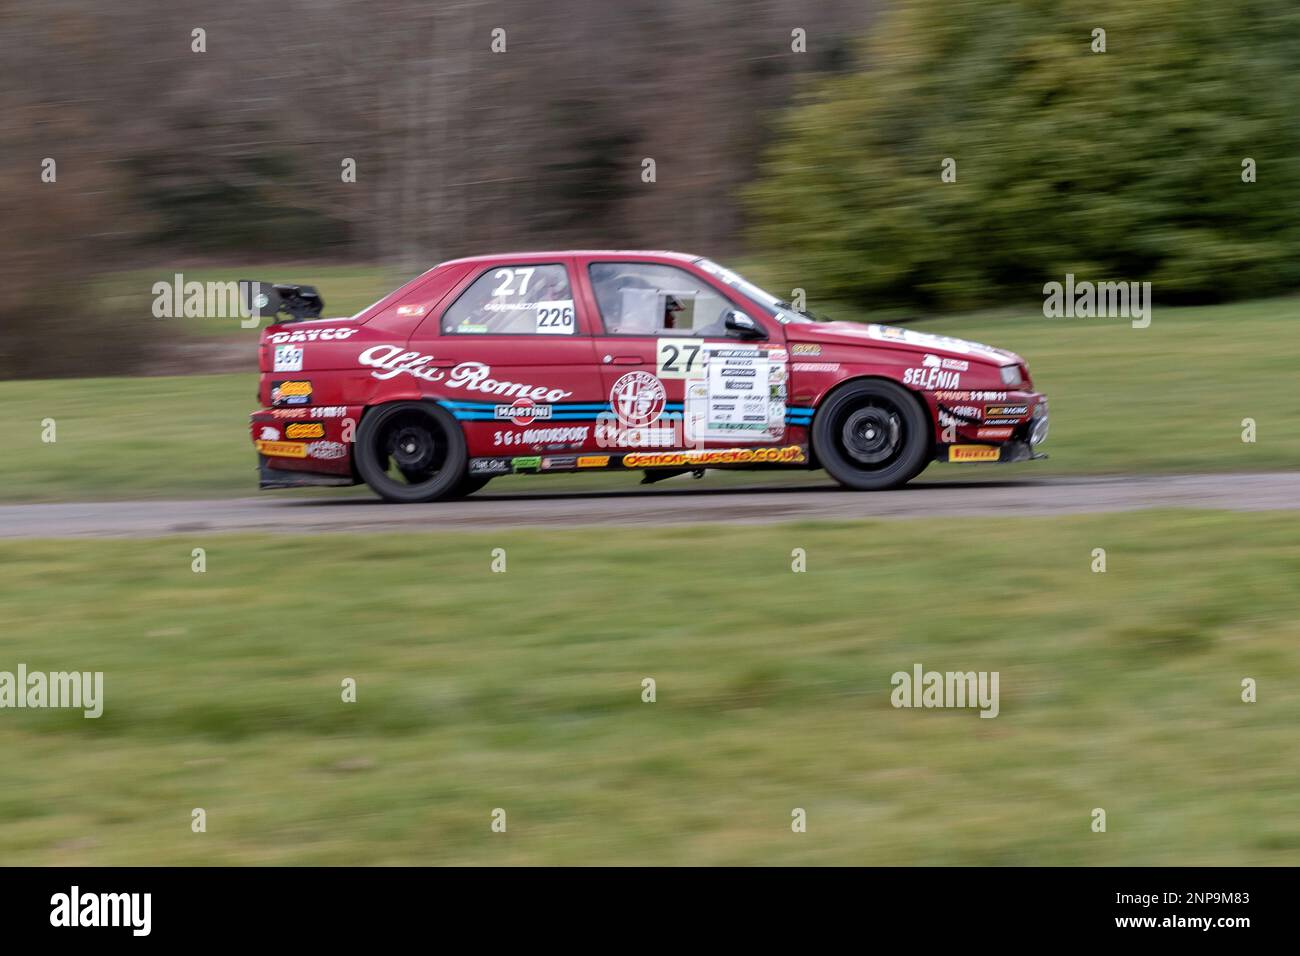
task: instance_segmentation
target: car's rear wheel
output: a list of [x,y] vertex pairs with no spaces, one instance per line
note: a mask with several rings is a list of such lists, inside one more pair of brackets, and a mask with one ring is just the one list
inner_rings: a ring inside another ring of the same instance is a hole
[[354,455],[358,473],[371,489],[387,501],[404,503],[433,501],[454,495],[466,480],[478,480],[466,475],[467,455],[463,432],[454,418],[438,405],[421,402],[400,402],[378,407],[365,415],[358,430]]
[[869,379],[851,382],[834,391],[820,406],[813,421],[812,440],[816,459],[836,481],[854,490],[881,490],[900,486],[919,474],[927,465],[931,439],[931,420],[917,397],[902,387],[888,380]]

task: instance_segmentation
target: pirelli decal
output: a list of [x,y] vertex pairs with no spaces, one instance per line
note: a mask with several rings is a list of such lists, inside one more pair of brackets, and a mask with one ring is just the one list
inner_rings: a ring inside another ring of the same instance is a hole
[[1000,460],[1001,451],[998,446],[975,445],[951,445],[949,449],[948,462],[996,462]]

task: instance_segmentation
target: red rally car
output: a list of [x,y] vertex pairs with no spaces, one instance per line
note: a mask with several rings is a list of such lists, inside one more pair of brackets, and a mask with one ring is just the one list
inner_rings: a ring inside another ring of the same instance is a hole
[[320,319],[321,299],[311,287],[250,285],[250,298],[260,314],[290,313],[294,319],[265,328],[259,348],[261,409],[250,417],[262,488],[365,483],[389,502],[427,501],[471,494],[498,474],[642,469],[647,480],[711,468],[822,468],[848,488],[870,490],[900,486],[932,462],[1006,462],[1037,458],[1048,429],[1048,409],[1019,355],[968,341],[888,326],[816,320],[712,261],[675,252],[570,252],[483,256],[442,263],[351,318]]

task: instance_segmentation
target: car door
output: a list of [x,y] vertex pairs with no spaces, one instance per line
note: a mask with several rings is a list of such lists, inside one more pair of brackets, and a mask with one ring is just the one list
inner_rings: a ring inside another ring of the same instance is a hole
[[565,452],[578,452],[594,445],[595,418],[604,407],[603,382],[596,367],[587,316],[575,301],[571,258],[530,261],[502,260],[471,270],[440,312],[427,318],[412,335],[407,348],[435,357],[432,364],[441,374],[430,388],[435,398],[452,412],[464,427],[471,459],[493,459],[471,465],[471,471],[484,474],[515,470],[546,470],[542,465],[562,461]]
[[746,312],[739,303],[693,270],[663,262],[591,260],[583,273],[594,317],[600,324],[593,340],[611,410],[598,428],[598,440],[608,448],[716,448],[773,445],[784,439],[788,363],[779,328],[770,328],[755,316],[748,317],[770,335],[766,340],[744,340],[725,327],[728,312]]

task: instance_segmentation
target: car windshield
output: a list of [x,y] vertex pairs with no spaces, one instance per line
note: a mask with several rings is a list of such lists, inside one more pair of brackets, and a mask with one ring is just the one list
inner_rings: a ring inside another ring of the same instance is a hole
[[797,311],[789,303],[779,299],[736,273],[708,259],[700,259],[695,262],[702,270],[731,287],[736,289],[748,298],[759,303],[772,310],[774,317],[784,324],[802,324],[816,321],[811,315]]

